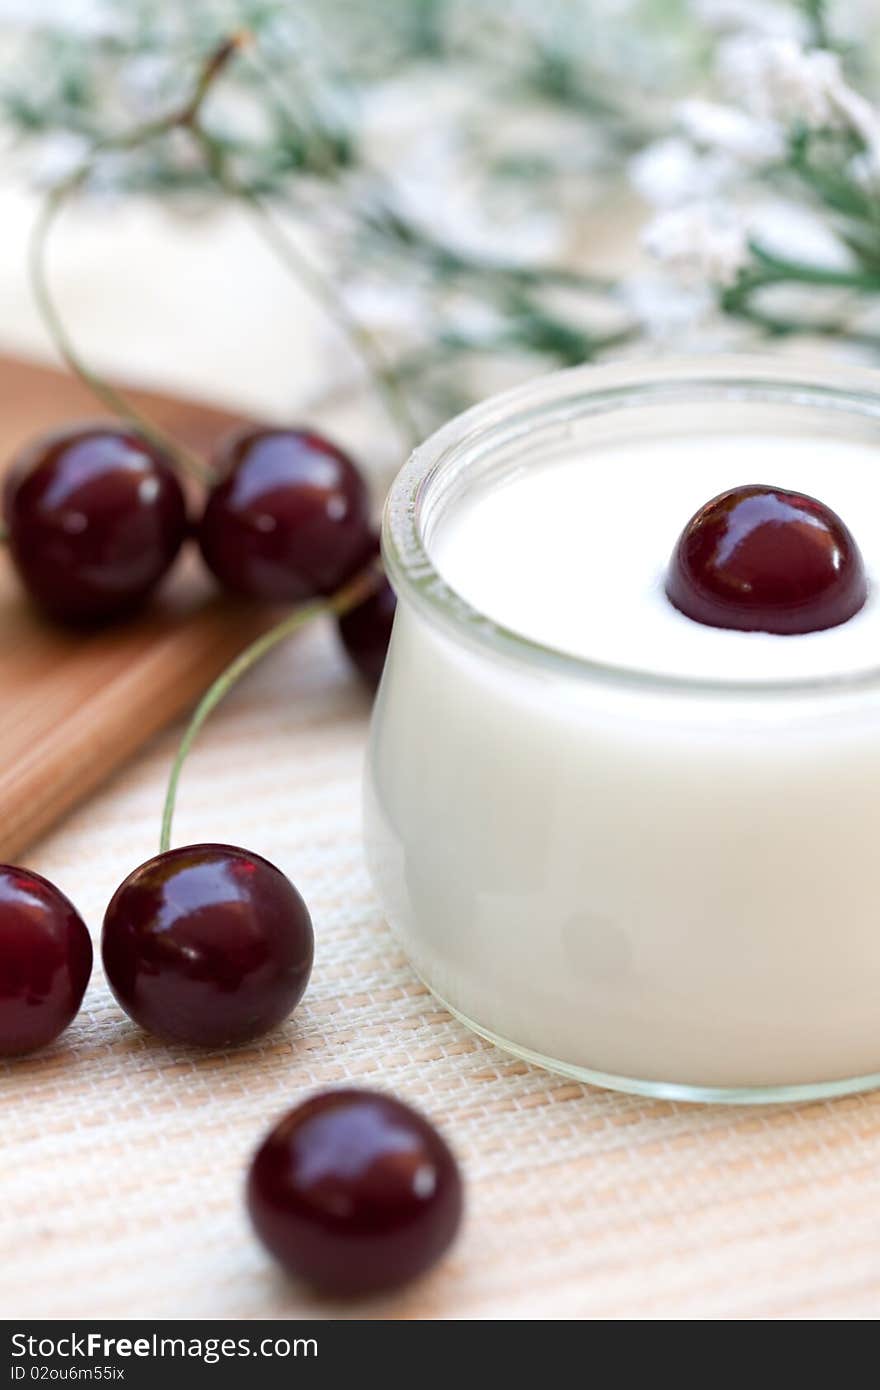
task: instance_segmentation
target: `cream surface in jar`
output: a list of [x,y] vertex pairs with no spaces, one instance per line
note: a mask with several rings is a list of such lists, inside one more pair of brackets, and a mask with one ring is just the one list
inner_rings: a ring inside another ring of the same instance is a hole
[[[577,370],[479,407],[424,446],[395,485],[386,522],[386,555],[401,602],[373,727],[367,783],[367,840],[374,880],[417,970],[441,998],[482,1031],[515,1051],[590,1080],[694,1098],[774,1099],[786,1094],[821,1094],[876,1083],[880,1067],[880,858],[876,850],[880,788],[880,436],[877,400],[856,373],[837,382],[742,358],[735,363],[682,364],[635,376],[635,369]],[[812,494],[840,513],[861,547],[870,584],[864,608],[839,627],[796,637],[708,628],[673,609],[663,590],[665,568],[680,531],[695,509],[726,488],[757,481]]]

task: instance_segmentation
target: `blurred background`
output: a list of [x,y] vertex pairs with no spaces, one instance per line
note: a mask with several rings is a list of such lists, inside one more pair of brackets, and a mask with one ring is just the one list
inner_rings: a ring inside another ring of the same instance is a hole
[[[450,412],[502,386],[553,367],[622,354],[821,345],[836,354],[880,363],[880,120],[875,105],[880,8],[870,0],[342,0],[0,0],[0,350],[43,358],[54,350],[26,271],[35,222],[52,198],[56,203],[38,248],[57,307],[82,357],[98,370],[282,419],[338,401],[339,433],[368,457],[393,456]],[[347,427],[345,402],[358,391],[371,405],[369,440],[360,410]],[[173,122],[199,92],[197,120]]]

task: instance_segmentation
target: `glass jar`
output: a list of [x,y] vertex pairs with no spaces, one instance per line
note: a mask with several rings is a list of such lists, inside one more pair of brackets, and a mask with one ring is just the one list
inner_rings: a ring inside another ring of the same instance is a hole
[[[393,484],[384,519],[383,553],[399,602],[385,673],[375,705],[366,779],[366,842],[371,873],[385,911],[417,972],[437,997],[470,1027],[508,1051],[581,1080],[645,1094],[692,1100],[770,1101],[838,1094],[880,1084],[880,653],[857,674],[765,681],[696,679],[584,661],[491,622],[445,582],[432,561],[432,534],[465,496],[566,450],[601,470],[603,444],[711,429],[866,439],[880,448],[880,396],[868,372],[793,368],[782,359],[738,358],[577,369],[542,379],[475,407],[440,430],[416,451]],[[742,482],[755,482],[753,464],[744,460]]]

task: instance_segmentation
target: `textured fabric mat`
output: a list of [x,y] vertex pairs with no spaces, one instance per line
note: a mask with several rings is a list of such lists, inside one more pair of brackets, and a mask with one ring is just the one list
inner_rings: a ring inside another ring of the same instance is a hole
[[[272,1316],[704,1318],[871,1318],[880,1311],[880,1095],[774,1109],[692,1107],[643,1101],[575,1085],[512,1060],[467,1032],[437,1005],[413,976],[377,910],[362,860],[358,790],[368,711],[327,630],[312,630],[276,654],[220,707],[182,777],[175,841],[230,840],[265,854],[291,874],[311,906],[317,933],[316,967],[304,1003],[282,1032],[242,1052],[204,1056],[146,1039],[113,1005],[98,964],[81,1018],[50,1051],[0,1070],[2,1194],[0,1213],[0,1308],[3,1316]],[[244,1167],[256,1141],[278,1113],[315,1087],[352,1081],[390,1089],[425,1109],[447,1132],[464,1165],[469,1201],[465,1232],[446,1261],[421,1283],[395,1297],[347,1308],[321,1302],[279,1275],[250,1234],[240,1197]],[[104,905],[122,877],[155,850],[164,781],[178,731],[170,732],[28,858],[73,897],[97,936]]]

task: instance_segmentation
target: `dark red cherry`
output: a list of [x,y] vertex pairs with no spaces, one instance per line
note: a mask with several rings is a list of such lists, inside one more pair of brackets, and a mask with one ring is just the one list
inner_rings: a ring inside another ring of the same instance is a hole
[[320,435],[301,429],[251,428],[230,438],[221,451],[216,464],[218,480],[209,493],[198,535],[206,563],[225,587],[240,596],[294,603],[318,595],[329,595],[354,574],[369,538],[369,501],[365,484],[351,459]]
[[125,1012],[146,1030],[170,1041],[214,1047],[242,1044],[266,1033],[287,1018],[303,995],[313,965],[313,929],[304,900],[283,873],[262,857],[228,845],[198,844],[163,852],[134,871],[115,892],[105,915],[102,944],[104,968],[113,993]]
[[89,932],[72,904],[58,889],[38,874],[8,865],[0,865],[0,1057],[25,1053],[49,1044],[67,1027],[79,1009],[91,974],[93,953]]
[[376,592],[338,620],[339,633],[346,652],[367,686],[373,690],[377,688],[383,670],[396,608],[396,597],[387,579],[383,577]]
[[778,488],[752,484],[727,491],[703,506],[687,524],[674,551],[666,576],[666,592],[673,605],[689,617],[708,626],[783,634],[801,634],[830,628],[845,622],[862,608],[868,593],[862,556],[850,531],[833,511],[812,497]]
[[[362,603],[338,619],[338,631],[347,654],[367,686],[373,690],[377,688],[383,670],[396,608],[396,597],[387,579],[383,575],[375,592]],[[372,536],[366,554],[357,568],[365,567],[372,558],[378,559],[380,553],[378,537]]]
[[365,1090],[345,1089],[318,1094],[287,1113],[265,1139],[252,1161],[247,1187],[247,1201],[252,1222],[262,1242],[289,1272],[324,1292],[339,1296],[371,1293],[406,1282],[428,1270],[448,1248],[459,1227],[462,1210],[462,1186],[456,1161],[442,1137],[424,1117],[393,1097]]
[[101,424],[70,428],[30,445],[14,463],[5,486],[5,517],[12,559],[30,596],[52,617],[65,622],[91,624],[118,618],[136,609],[158,584],[175,559],[188,530],[185,500],[170,460],[155,446],[128,429]]

